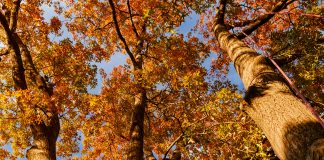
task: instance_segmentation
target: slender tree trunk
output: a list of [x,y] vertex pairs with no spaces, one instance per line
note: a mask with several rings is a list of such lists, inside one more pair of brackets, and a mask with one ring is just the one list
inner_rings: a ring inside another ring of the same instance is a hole
[[245,109],[249,115],[263,131],[269,140],[276,154],[280,159],[285,160],[318,159],[324,159],[324,130],[313,115],[308,111],[303,103],[293,94],[283,78],[274,71],[266,61],[264,56],[257,54],[256,52],[234,36],[226,29],[224,25],[219,24],[215,26],[215,34],[223,51],[227,52],[243,82],[244,86],[247,91],[245,100],[248,104]]
[[144,90],[143,92],[136,95],[135,100],[135,107],[133,112],[131,128],[130,133],[131,140],[130,138],[130,144],[128,154],[127,160],[139,160],[143,159],[144,154],[143,151],[143,147],[144,127],[144,116],[146,105],[146,95]]
[[143,140],[144,136],[144,123],[145,109],[147,105],[147,101],[146,90],[143,86],[141,71],[142,73],[142,57],[141,57],[137,59],[138,65],[134,67],[135,75],[135,79],[139,89],[139,93],[135,95],[135,104],[133,112],[130,133],[130,143],[127,158],[129,160],[142,160],[144,157],[144,152],[143,150],[144,144]]
[[[43,122],[40,124],[32,124],[30,127],[32,131],[33,139],[32,147],[29,150],[28,148],[26,157],[30,160],[56,160],[56,142],[59,132],[60,127],[59,122],[58,114],[54,111],[49,111],[45,114],[50,118],[48,125]],[[25,78],[25,70],[23,66],[22,60],[24,59],[24,63],[26,64],[27,68],[31,67],[32,63],[31,59],[27,59],[31,61],[29,62],[26,60],[26,51],[23,51],[23,59],[20,52],[12,54],[12,66],[13,74],[12,74],[15,84],[15,90],[26,90],[28,87]],[[50,97],[52,94],[51,90],[46,86],[46,83],[41,83],[45,80],[36,80],[43,78],[35,71],[31,72],[33,76],[31,77],[35,84],[42,87],[42,88]],[[54,107],[47,107],[50,108],[56,108]]]
[[[58,137],[60,126],[58,115],[56,112],[55,105],[51,103],[46,109],[46,114],[49,119],[48,123],[43,122],[39,124],[33,124],[30,126],[32,131],[34,141],[33,139],[32,147],[27,150],[27,158],[30,160],[37,160],[41,159],[56,160],[56,141]],[[53,96],[53,88],[47,84],[43,77],[39,73],[36,68],[33,62],[32,57],[26,45],[25,45],[17,34],[15,34],[15,38],[18,42],[20,49],[21,47],[22,58],[24,65],[28,70],[31,81],[48,96]]]

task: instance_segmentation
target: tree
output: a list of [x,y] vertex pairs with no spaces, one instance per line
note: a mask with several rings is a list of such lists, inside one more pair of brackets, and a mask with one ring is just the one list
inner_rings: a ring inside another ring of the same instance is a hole
[[[323,146],[323,129],[316,119],[299,99],[292,92],[284,79],[280,77],[262,55],[257,54],[257,52],[249,47],[239,39],[245,38],[244,34],[235,35],[229,32],[224,20],[230,17],[225,17],[226,5],[226,0],[222,0],[219,5],[214,23],[214,32],[222,50],[228,54],[243,82],[246,92],[245,100],[247,104],[244,108],[266,135],[275,151],[277,155],[280,159],[317,159],[324,156],[320,151]],[[269,14],[264,15],[258,18],[243,29],[241,33],[249,34],[268,21],[278,12],[287,7],[292,1],[287,1],[283,0],[274,5],[270,4],[273,7]]]
[[[115,103],[111,102],[107,107],[111,107],[112,104],[117,105],[115,109],[123,105],[129,105],[128,113],[121,114],[127,119],[121,123],[132,123],[129,127],[124,126],[130,131],[122,131],[122,136],[129,140],[127,147],[122,147],[124,149],[128,148],[128,159],[143,159],[143,151],[144,123],[145,111],[148,107],[148,103],[152,98],[156,86],[159,82],[163,83],[170,78],[164,77],[160,74],[171,74],[169,70],[177,70],[171,63],[180,64],[180,62],[187,63],[186,59],[193,63],[187,66],[191,68],[191,72],[198,72],[195,74],[200,75],[205,74],[199,71],[201,66],[197,64],[200,60],[204,58],[205,50],[204,46],[198,42],[196,38],[191,38],[189,42],[185,42],[181,39],[181,35],[175,34],[168,36],[165,33],[177,26],[183,21],[183,17],[188,14],[189,10],[180,10],[180,5],[175,3],[167,2],[147,1],[145,7],[138,1],[117,2],[109,1],[109,4],[105,2],[85,2],[79,1],[74,4],[72,9],[66,15],[71,18],[74,16],[80,17],[69,24],[71,30],[82,34],[81,36],[89,37],[86,42],[92,47],[104,48],[102,53],[107,53],[103,58],[108,59],[113,52],[120,51],[124,52],[129,56],[130,60],[128,64],[131,69],[116,70],[117,73],[113,72],[111,81],[121,75],[129,76],[128,78],[124,77],[133,88],[127,90],[124,85],[119,90],[131,92],[120,96],[120,98],[130,94],[125,102],[119,99]],[[104,90],[116,90],[112,86],[117,85],[108,83],[107,89],[103,90],[102,94],[105,98],[118,95],[117,93]],[[169,66],[164,65],[166,58],[160,56],[163,54],[170,54]],[[183,75],[190,70],[187,69],[179,73],[173,72],[173,77]],[[175,84],[182,80],[174,78]],[[178,48],[172,43],[176,43],[180,46]],[[155,95],[159,97],[163,95],[162,93]],[[154,7],[158,9],[156,12],[153,11]],[[89,38],[94,36],[95,40]],[[104,94],[115,94],[107,96]],[[172,10],[167,10],[167,8],[172,8]],[[197,54],[201,50],[201,55]],[[169,92],[167,90],[159,92]],[[118,144],[118,145],[123,146],[122,143]],[[184,46],[184,49],[179,48]],[[203,80],[201,76],[200,81]]]
[[[47,4],[42,1],[30,1],[23,3],[19,0],[13,1],[1,1],[2,12],[0,13],[1,31],[1,41],[4,45],[1,64],[3,69],[1,72],[1,128],[0,133],[1,141],[1,145],[11,145],[13,154],[7,157],[9,154],[5,151],[1,158],[15,158],[24,156],[23,152],[27,149],[26,157],[29,159],[56,159],[56,143],[60,129],[60,118],[68,115],[73,119],[72,113],[75,106],[72,102],[78,99],[80,95],[88,85],[94,84],[94,77],[95,73],[92,67],[87,62],[90,58],[80,43],[73,44],[68,40],[64,40],[60,43],[50,41],[48,36],[51,34],[59,35],[61,24],[60,20],[56,16],[51,19],[50,23],[46,23],[42,16],[41,4]],[[77,73],[74,67],[79,67],[83,66]],[[67,136],[72,139],[75,135]],[[67,124],[63,121],[63,128]],[[59,138],[65,140],[63,136]],[[63,133],[67,131],[63,129]]]
[[[103,71],[100,71],[105,83],[99,96],[89,96],[88,102],[89,107],[81,111],[82,115],[89,118],[83,119],[82,132],[84,136],[84,156],[90,158],[120,158],[139,159],[143,159],[143,149],[146,157],[151,156],[154,151],[161,159],[172,154],[171,148],[175,145],[184,158],[201,157],[211,156],[217,158],[229,156],[237,157],[242,156],[250,157],[254,153],[265,153],[263,149],[256,148],[256,144],[262,145],[262,138],[258,129],[253,127],[248,119],[238,111],[240,98],[235,87],[228,89],[229,83],[211,89],[205,81],[207,71],[201,65],[210,49],[202,44],[199,39],[189,34],[187,36],[176,33],[175,27],[179,25],[190,12],[189,8],[183,7],[183,5],[193,6],[200,6],[195,3],[183,1],[171,2],[149,1],[125,1],[93,2],[78,1],[74,3],[68,3],[69,9],[66,13],[67,18],[72,20],[67,25],[74,35],[76,40],[83,39],[89,48],[94,48],[96,57],[108,60],[112,54],[119,51],[130,56],[126,65],[115,68],[109,76]],[[136,100],[136,96],[145,98],[145,107],[137,108],[135,104],[141,99]],[[228,132],[237,132],[230,137],[226,137]],[[213,98],[222,88],[221,96]],[[135,122],[139,130],[133,133]],[[244,141],[244,145],[235,142],[239,139]],[[249,131],[238,131],[242,128],[249,128]],[[250,141],[244,140],[245,136],[250,136]],[[209,139],[211,134],[215,137],[214,141]],[[139,59],[141,67],[137,67]],[[216,92],[210,96],[209,92]],[[194,8],[199,12],[199,7]],[[140,137],[132,137],[133,134]],[[212,134],[218,132],[223,134]],[[204,151],[199,150],[204,147]]]
[[[308,18],[295,16],[323,13],[317,2],[298,2],[282,0],[277,2],[251,1],[230,1],[222,0],[216,5],[211,1],[163,1],[151,0],[147,1],[131,0],[121,1],[117,0],[101,1],[94,0],[64,1],[65,5],[58,1],[29,0],[25,2],[15,1],[1,1],[2,6],[1,19],[0,39],[6,48],[2,49],[0,97],[0,145],[11,145],[14,151],[10,152],[0,148],[0,157],[11,158],[24,157],[23,152],[28,148],[27,158],[34,159],[76,158],[73,153],[82,153],[83,158],[94,159],[153,159],[157,156],[163,159],[203,159],[208,157],[215,159],[250,159],[273,158],[268,138],[278,157],[285,159],[315,159],[320,157],[323,138],[323,130],[314,117],[309,113],[268,61],[241,41],[247,34],[256,39],[256,45],[262,46],[271,53],[298,83],[313,104],[321,105],[321,98],[313,98],[312,95],[322,96],[322,93],[314,88],[306,86],[306,83],[321,87],[321,70],[321,46],[312,43],[305,37],[314,37],[317,42],[321,42],[320,21],[314,22]],[[87,87],[95,86],[96,62],[109,61],[113,54],[128,54],[127,64],[115,67],[110,74],[100,69],[103,85],[100,95],[87,93]],[[184,22],[186,17],[194,12],[202,15],[196,28],[203,32],[201,36],[191,32],[187,34],[179,33],[177,28]],[[237,87],[230,84],[226,77],[230,60],[232,60],[247,90],[243,101]],[[52,17],[49,21],[43,18],[41,5],[53,6],[58,17]],[[210,71],[202,65],[212,51],[218,55]],[[59,37],[67,32],[72,33],[73,39],[64,37],[60,40],[51,40],[55,35]],[[67,31],[62,30],[61,14],[65,15]],[[215,32],[219,45],[215,44],[215,38],[211,32]],[[300,75],[293,66],[305,72]],[[313,54],[294,54],[300,51]],[[305,66],[313,69],[304,71]],[[262,130],[252,122],[251,117]],[[218,6],[216,17],[214,10]],[[300,44],[307,45],[303,49]]]

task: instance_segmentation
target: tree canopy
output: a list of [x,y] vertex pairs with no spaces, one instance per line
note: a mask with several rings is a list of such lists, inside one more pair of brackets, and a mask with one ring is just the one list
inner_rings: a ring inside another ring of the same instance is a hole
[[[0,159],[26,158],[31,159],[200,159],[305,159],[314,159],[324,157],[322,152],[324,135],[323,129],[282,78],[275,66],[260,52],[267,51],[292,80],[322,118],[324,114],[323,73],[323,43],[324,9],[322,1],[312,0],[308,1],[282,0],[269,1],[255,0],[219,0],[215,1],[203,0],[194,1],[188,0],[106,0],[62,0],[0,0],[0,67]],[[119,54],[127,55],[126,64],[115,66],[107,65],[103,68],[111,68],[111,73],[99,67],[99,63],[106,64]],[[229,76],[230,66],[234,66],[243,82],[244,88],[233,83]],[[190,18],[194,19],[191,30],[186,32],[180,29],[187,26]],[[94,93],[88,91],[101,84],[101,90]]]

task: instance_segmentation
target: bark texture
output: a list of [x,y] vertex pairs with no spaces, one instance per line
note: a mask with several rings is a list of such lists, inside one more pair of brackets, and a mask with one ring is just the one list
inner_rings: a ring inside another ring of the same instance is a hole
[[245,100],[249,105],[245,109],[249,115],[263,131],[269,140],[277,156],[283,160],[319,159],[324,159],[323,149],[324,147],[324,130],[313,115],[307,109],[300,99],[293,94],[283,78],[274,71],[265,59],[265,57],[259,54],[229,32],[224,25],[219,24],[215,26],[214,31],[220,45],[223,51],[227,52],[232,61],[247,91]]
[[137,62],[134,67],[135,77],[139,90],[140,91],[136,94],[135,99],[134,108],[132,118],[130,132],[130,140],[127,158],[129,160],[142,160],[144,157],[144,153],[143,149],[144,145],[144,123],[145,109],[147,106],[147,101],[146,90],[143,86],[142,77],[141,71],[142,73],[142,56],[137,56],[136,58],[136,62]]
[[135,100],[135,107],[133,112],[131,128],[130,133],[130,138],[131,136],[128,154],[127,160],[139,160],[143,159],[144,154],[143,149],[144,126],[144,116],[146,105],[146,95],[144,90],[143,92],[136,95]]
[[49,123],[50,124],[45,124],[44,122],[40,124],[35,124],[31,125],[31,127],[33,135],[34,140],[31,148],[27,150],[27,159],[32,160],[56,160],[56,142],[59,132],[60,127],[59,123],[59,119],[56,113],[51,119]]

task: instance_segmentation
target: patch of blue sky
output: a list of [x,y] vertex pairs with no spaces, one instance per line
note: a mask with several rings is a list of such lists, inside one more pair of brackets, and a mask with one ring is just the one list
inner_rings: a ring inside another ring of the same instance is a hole
[[[108,74],[112,72],[113,68],[121,65],[125,65],[126,64],[126,60],[128,56],[124,54],[120,53],[115,53],[115,54],[111,56],[109,61],[103,61],[98,63],[94,63],[96,66],[97,64],[98,69],[104,69],[104,71]],[[92,88],[88,87],[88,92],[92,94],[99,94],[101,90],[102,86],[102,81],[103,83],[102,76],[99,74],[97,74],[96,77],[98,82],[96,87],[94,88]]]
[[[56,13],[54,7],[52,6],[47,5],[43,5],[42,8],[44,12],[43,16],[46,22],[50,23],[50,21],[54,16],[58,18],[58,19],[62,21],[62,26],[60,31],[61,33],[60,35],[56,35],[52,33],[49,34],[49,38],[53,41],[54,41],[58,42],[67,38],[68,38],[72,39],[72,35],[68,30],[68,29],[64,24],[64,23],[66,20],[63,15],[59,14]],[[64,3],[61,3],[61,7],[65,8]]]

